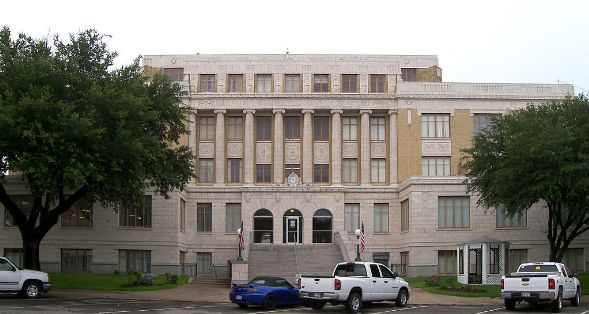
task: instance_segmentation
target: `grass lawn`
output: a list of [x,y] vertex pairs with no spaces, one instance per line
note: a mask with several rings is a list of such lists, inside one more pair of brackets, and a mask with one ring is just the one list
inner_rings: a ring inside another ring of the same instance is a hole
[[123,274],[76,274],[56,273],[50,275],[50,279],[53,289],[95,290],[110,291],[153,291],[171,289],[187,283],[189,277],[183,276],[179,276],[177,283],[169,283],[165,275],[158,275],[153,286],[140,286],[124,287],[135,280],[135,276],[129,277]]

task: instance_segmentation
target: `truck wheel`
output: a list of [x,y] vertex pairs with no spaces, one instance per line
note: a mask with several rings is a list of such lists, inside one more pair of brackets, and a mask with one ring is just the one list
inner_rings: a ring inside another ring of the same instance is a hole
[[276,309],[277,301],[276,303],[276,298],[274,295],[270,294],[268,294],[265,298],[262,305],[262,308],[266,310],[272,310]]
[[515,309],[516,301],[513,299],[505,299],[505,306],[506,310],[513,310]]
[[351,293],[345,303],[345,307],[348,313],[358,313],[361,307],[362,301],[361,295],[358,293],[353,292],[355,293]]
[[404,289],[402,290],[400,290],[397,297],[395,301],[396,306],[399,307],[406,307],[408,299],[407,291]]
[[580,286],[577,286],[577,291],[573,299],[571,299],[571,305],[574,306],[579,306],[580,302],[581,294],[581,290]]
[[324,307],[326,303],[325,301],[313,301],[311,304],[311,308],[314,310],[322,310]]
[[552,301],[551,306],[551,308],[552,312],[559,313],[561,312],[562,308],[562,302],[563,304],[562,295],[562,290],[563,289],[559,290],[558,295],[556,299]]
[[25,298],[29,299],[33,299],[38,297],[40,295],[41,289],[40,285],[38,283],[30,281],[25,283],[22,289],[22,294]]

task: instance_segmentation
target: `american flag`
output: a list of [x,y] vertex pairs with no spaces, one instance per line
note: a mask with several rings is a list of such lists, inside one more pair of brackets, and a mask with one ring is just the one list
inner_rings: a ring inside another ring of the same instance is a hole
[[363,221],[361,226],[360,243],[360,250],[361,252],[364,251],[365,247],[365,241],[364,232],[364,228]]
[[240,251],[243,251],[244,249],[244,238],[243,234],[244,234],[243,226],[243,222],[241,222],[241,225],[239,237],[239,247]]

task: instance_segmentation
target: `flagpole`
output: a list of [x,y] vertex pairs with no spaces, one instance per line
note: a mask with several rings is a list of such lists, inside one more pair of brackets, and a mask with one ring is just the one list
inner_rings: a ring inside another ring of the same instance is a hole
[[357,255],[355,261],[361,261],[360,252],[360,246],[359,239],[361,234],[361,230],[360,229],[356,229],[355,233],[357,237]]

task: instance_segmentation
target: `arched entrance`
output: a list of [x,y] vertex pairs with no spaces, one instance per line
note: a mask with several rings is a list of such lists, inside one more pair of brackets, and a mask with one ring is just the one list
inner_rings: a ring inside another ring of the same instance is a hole
[[302,237],[303,223],[303,217],[300,211],[294,208],[288,210],[284,213],[283,220],[283,243],[289,244],[302,243],[303,241]]
[[259,209],[254,213],[253,220],[253,229],[254,243],[273,243],[273,216],[271,212],[267,209]]
[[333,215],[329,210],[325,209],[318,209],[313,216],[313,243],[332,243],[332,225]]

